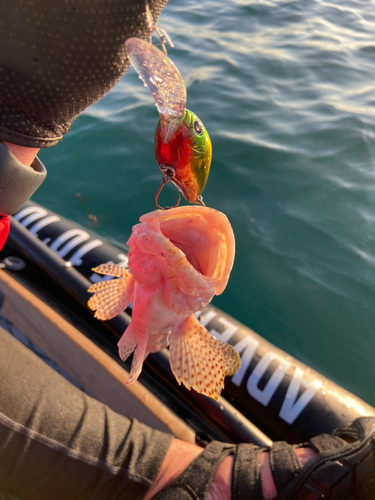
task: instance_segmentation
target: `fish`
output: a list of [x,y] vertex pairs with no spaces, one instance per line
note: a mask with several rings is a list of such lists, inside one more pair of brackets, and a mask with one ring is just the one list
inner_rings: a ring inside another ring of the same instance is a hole
[[155,198],[155,202],[158,208],[157,198],[163,185],[169,181],[173,184],[188,202],[203,205],[202,194],[209,174],[212,157],[212,147],[210,138],[206,129],[201,120],[191,111],[185,108],[187,97],[185,83],[175,64],[163,52],[153,45],[143,40],[132,37],[125,42],[131,64],[153,96],[160,117],[156,128],[154,146],[156,162],[163,175],[163,182]]
[[197,316],[215,295],[220,295],[225,289],[233,266],[235,253],[235,241],[232,227],[224,214],[212,208],[195,205],[188,205],[165,210],[156,210],[140,217],[140,223],[134,226],[129,240],[128,269],[109,263],[94,268],[93,272],[114,277],[113,279],[93,284],[88,291],[95,294],[88,301],[89,308],[95,312],[94,316],[100,320],[108,320],[123,312],[132,301],[132,319],[118,343],[120,357],[124,362],[133,353],[132,361],[128,384],[135,382],[142,370],[143,362],[149,354],[169,346],[169,357],[171,369],[178,383],[216,400],[224,387],[224,378],[235,373],[240,368],[240,357],[233,347],[217,339],[198,321]]

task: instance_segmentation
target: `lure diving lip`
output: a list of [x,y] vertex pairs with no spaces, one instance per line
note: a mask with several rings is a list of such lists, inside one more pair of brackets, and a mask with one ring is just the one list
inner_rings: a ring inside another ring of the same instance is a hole
[[155,197],[155,203],[159,209],[157,199],[164,184],[170,181],[176,186],[178,190],[190,203],[203,204],[201,195],[206,183],[209,173],[212,155],[211,141],[203,124],[195,114],[185,108],[186,102],[186,88],[181,75],[175,65],[164,53],[148,42],[135,38],[131,38],[126,41],[126,45],[131,63],[153,95],[160,116],[155,135],[155,155],[157,163],[163,175],[162,183]]

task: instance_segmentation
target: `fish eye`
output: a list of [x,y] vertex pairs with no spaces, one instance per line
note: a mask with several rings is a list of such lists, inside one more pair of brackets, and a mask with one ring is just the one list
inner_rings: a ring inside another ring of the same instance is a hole
[[199,136],[203,134],[203,124],[197,118],[194,123],[194,129],[197,135],[199,135]]

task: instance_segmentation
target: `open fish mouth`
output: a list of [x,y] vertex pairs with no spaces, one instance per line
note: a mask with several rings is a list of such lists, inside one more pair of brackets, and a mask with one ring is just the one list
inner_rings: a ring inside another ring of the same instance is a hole
[[160,229],[163,235],[171,241],[171,243],[184,253],[189,263],[200,273],[204,276],[211,278],[215,270],[219,255],[219,247],[221,239],[221,235],[214,227],[212,231],[207,221],[198,215],[192,215],[189,219],[183,218],[175,218],[161,221],[160,225]]
[[[158,221],[158,232],[172,244],[176,250],[181,252],[188,263],[204,278],[208,279],[215,286],[215,294],[220,294],[225,289],[234,260],[235,246],[233,231],[228,220],[225,215],[211,208],[191,205],[171,209],[167,211],[160,210],[141,217],[141,222],[147,222],[151,216]],[[183,267],[183,259],[176,261],[176,266]]]

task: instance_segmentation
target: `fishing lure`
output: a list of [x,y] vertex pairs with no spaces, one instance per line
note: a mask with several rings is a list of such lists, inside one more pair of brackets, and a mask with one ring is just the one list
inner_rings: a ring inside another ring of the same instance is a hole
[[[168,182],[174,184],[180,193],[191,203],[203,205],[202,193],[208,177],[212,156],[212,145],[208,134],[203,124],[195,114],[185,108],[186,102],[186,88],[181,75],[173,62],[160,50],[152,44],[137,38],[129,38],[126,43],[131,63],[152,94],[160,116],[155,135],[155,157],[160,170],[163,176],[161,185],[155,196],[155,204],[159,209],[158,198],[164,185]],[[179,205],[180,197],[175,206]]]
[[174,46],[167,32],[163,28],[159,28],[156,26],[152,11],[147,0],[145,2],[145,13],[146,21],[149,31],[149,39],[150,45],[152,42],[152,33],[155,31],[159,37],[160,45],[165,55],[167,55],[167,51],[165,46],[167,41],[173,49]]

